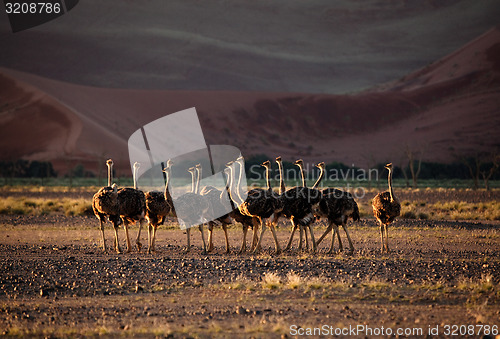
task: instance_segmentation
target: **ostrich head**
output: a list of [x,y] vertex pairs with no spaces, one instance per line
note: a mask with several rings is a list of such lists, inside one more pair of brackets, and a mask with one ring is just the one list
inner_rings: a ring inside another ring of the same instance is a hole
[[276,162],[280,163],[282,160],[281,156],[277,156],[279,157],[276,157]]
[[297,159],[299,160],[296,160],[294,164],[300,166],[304,165],[303,164],[303,160],[301,159]]
[[264,162],[260,165],[266,167],[270,167],[270,161],[268,160]]
[[392,170],[393,168],[393,164],[391,163],[389,163],[384,166],[384,167],[389,170]]
[[173,163],[171,159],[168,159],[165,166],[162,168],[162,172],[165,172],[166,173],[168,169],[170,169],[172,167]]
[[106,162],[106,163],[108,166],[112,166],[113,164],[113,163],[112,159],[108,159]]

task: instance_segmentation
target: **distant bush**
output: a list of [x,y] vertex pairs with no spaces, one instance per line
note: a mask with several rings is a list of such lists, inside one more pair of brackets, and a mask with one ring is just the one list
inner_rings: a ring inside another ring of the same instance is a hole
[[41,178],[56,177],[57,175],[53,167],[51,162],[35,161],[29,161],[20,159],[13,161],[0,161],[0,176],[7,178]]
[[400,216],[404,219],[417,219],[417,216],[415,212],[411,211],[407,211],[405,212]]

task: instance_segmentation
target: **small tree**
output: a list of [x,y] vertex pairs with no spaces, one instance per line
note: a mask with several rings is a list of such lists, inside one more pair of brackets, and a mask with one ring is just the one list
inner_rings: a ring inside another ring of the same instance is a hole
[[500,162],[500,155],[493,155],[492,158],[492,163],[490,168],[489,169],[485,169],[481,171],[481,174],[483,178],[485,188],[488,192],[490,190],[489,181],[490,179],[497,170],[499,168]]
[[464,163],[468,169],[471,177],[473,180],[473,188],[478,190],[479,186],[480,176],[482,176],[486,191],[490,189],[489,185],[489,181],[494,174],[498,168],[500,164],[500,155],[495,151],[493,152],[477,152],[472,156],[465,156],[463,155],[459,157],[462,163]]
[[[422,159],[424,153],[424,149],[423,147],[418,151],[411,150],[408,144],[407,144],[404,151],[406,158],[408,162],[407,167],[409,169],[412,181],[412,187],[417,189],[418,185],[418,177],[420,173],[421,169]],[[405,178],[406,186],[409,187],[409,178],[405,167],[401,166],[404,178]]]

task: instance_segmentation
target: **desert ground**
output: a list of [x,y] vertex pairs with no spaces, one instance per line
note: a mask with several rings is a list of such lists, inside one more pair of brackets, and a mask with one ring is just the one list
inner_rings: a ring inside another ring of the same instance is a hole
[[[494,337],[500,323],[500,222],[496,220],[459,220],[399,219],[389,230],[391,253],[381,255],[379,233],[374,218],[364,214],[361,220],[348,226],[355,248],[355,253],[326,253],[330,245],[330,235],[322,242],[316,254],[297,250],[297,240],[290,252],[275,256],[272,239],[268,231],[260,254],[237,254],[241,241],[241,226],[235,225],[228,230],[232,252],[225,254],[223,231],[219,228],[214,231],[215,251],[202,255],[199,230],[191,231],[192,247],[189,253],[185,252],[186,236],[172,220],[158,230],[156,252],[148,255],[145,250],[119,254],[112,251],[113,232],[108,223],[105,230],[109,253],[103,253],[97,218],[90,216],[69,216],[53,213],[39,215],[35,213],[26,215],[0,214],[0,327],[2,336],[23,337],[80,337],[84,336],[201,338],[216,337],[240,338],[297,337],[308,333],[338,337],[375,337],[450,337],[454,332],[460,337]],[[443,196],[458,197],[464,201],[487,202],[497,200],[498,190],[491,193],[467,190],[456,191],[433,189],[411,193],[420,200],[441,201]],[[283,247],[289,236],[289,223],[281,222],[277,233]],[[37,196],[53,199],[58,196],[56,192],[40,192]],[[319,221],[315,227],[316,239],[325,229],[325,225]],[[131,228],[131,240],[134,245],[138,227]],[[126,249],[124,231],[120,229],[121,246]],[[147,244],[147,233],[143,227],[141,242]],[[341,229],[343,244],[347,245],[345,234]],[[13,193],[3,191],[2,198]]]

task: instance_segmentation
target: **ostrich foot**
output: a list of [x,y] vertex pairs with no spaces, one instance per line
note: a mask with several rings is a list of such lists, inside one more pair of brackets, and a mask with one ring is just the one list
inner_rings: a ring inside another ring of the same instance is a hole
[[143,246],[141,242],[136,242],[136,246],[139,253],[141,251],[142,247]]

